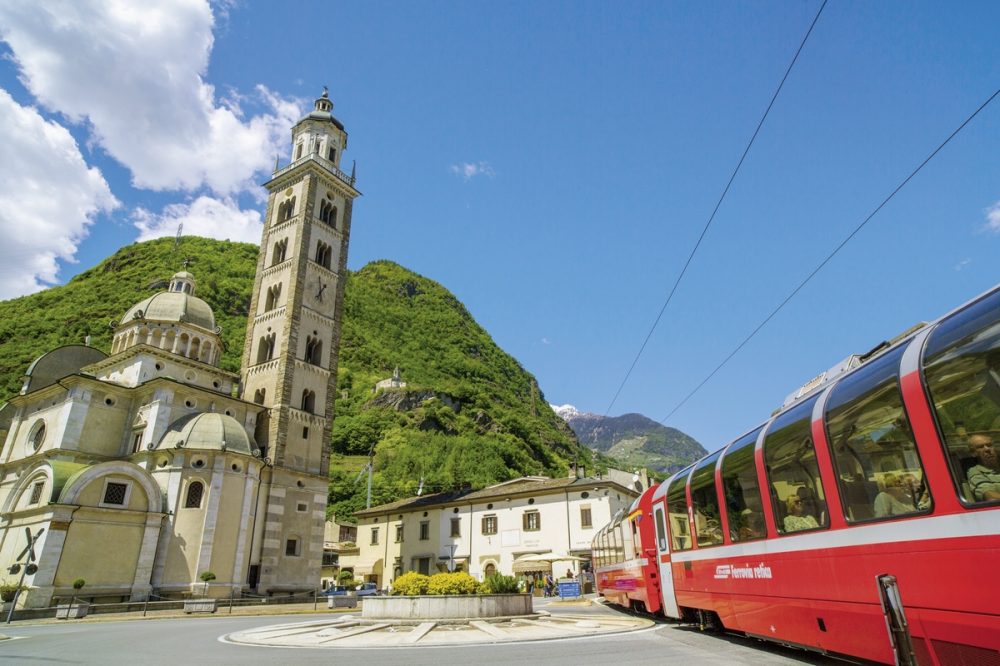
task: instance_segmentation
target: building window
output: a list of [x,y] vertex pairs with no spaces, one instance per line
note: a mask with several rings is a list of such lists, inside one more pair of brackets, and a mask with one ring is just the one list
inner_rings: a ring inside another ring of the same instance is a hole
[[274,246],[272,256],[272,265],[276,265],[285,261],[287,250],[288,242],[287,238],[277,242]]
[[188,487],[185,503],[185,508],[199,508],[201,507],[204,490],[204,484],[196,481],[191,483]]
[[336,158],[336,149],[332,147],[329,148],[328,158],[330,162],[335,162]]
[[399,543],[403,542],[404,538],[404,529],[403,525],[397,525],[396,528],[395,543]]
[[41,498],[42,493],[44,486],[44,481],[38,482],[33,485],[30,499],[29,504],[32,505],[38,504]]
[[331,246],[321,241],[317,241],[316,257],[315,262],[327,269],[331,269],[331,264],[332,250]]
[[371,538],[370,545],[377,545],[379,542],[379,527],[371,527]]
[[305,362],[320,367],[322,358],[322,341],[317,337],[307,336],[305,354]]
[[254,403],[259,404],[263,404],[265,400],[266,394],[266,389],[262,388],[256,390],[253,399]]
[[497,515],[487,515],[482,517],[482,535],[495,535],[497,532]]
[[30,432],[28,440],[33,451],[38,451],[45,439],[46,433],[46,429],[45,422],[39,419],[34,423]]
[[524,531],[536,531],[540,530],[540,514],[536,511],[530,511],[523,514],[523,527]]
[[300,552],[300,542],[298,538],[290,538],[286,540],[285,556],[299,556]]
[[117,482],[107,481],[105,487],[103,497],[102,505],[117,506],[124,506],[128,499],[130,484],[121,482]]
[[306,412],[314,413],[315,403],[315,392],[305,389],[302,394],[301,409]]
[[588,528],[592,527],[592,518],[591,509],[589,505],[587,506],[582,506],[580,509],[580,513],[581,527]]
[[278,307],[278,304],[283,284],[279,283],[267,288],[264,311],[270,311]]
[[271,333],[260,338],[258,346],[257,361],[258,364],[267,362],[273,359],[275,350],[276,333]]
[[142,430],[138,430],[133,433],[132,444],[132,452],[136,453],[140,451],[142,442],[143,432]]
[[461,536],[461,528],[460,530],[461,522],[461,518],[451,518],[450,537],[457,537]]
[[420,533],[419,540],[429,540],[429,521],[420,521]]

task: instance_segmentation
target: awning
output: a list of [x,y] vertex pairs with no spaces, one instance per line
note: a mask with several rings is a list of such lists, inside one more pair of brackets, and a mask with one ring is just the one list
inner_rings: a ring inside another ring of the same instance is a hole
[[381,574],[383,566],[383,561],[380,559],[374,562],[364,563],[360,563],[353,566],[353,571],[356,576],[360,576],[377,574]]
[[537,559],[541,556],[535,554],[530,554],[519,557],[513,561],[512,570],[514,574],[524,573],[550,573],[552,569],[550,561]]

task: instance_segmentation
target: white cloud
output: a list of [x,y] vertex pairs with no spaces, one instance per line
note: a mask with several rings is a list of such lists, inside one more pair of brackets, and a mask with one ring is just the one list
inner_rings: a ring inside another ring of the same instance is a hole
[[469,182],[473,177],[484,175],[491,178],[495,177],[495,171],[489,163],[484,161],[476,163],[463,163],[449,166],[449,170],[454,174],[461,177],[464,181]]
[[253,210],[241,210],[236,202],[230,199],[218,199],[201,195],[189,204],[169,204],[157,215],[143,208],[135,209],[131,220],[139,230],[139,241],[168,236],[176,235],[179,225],[183,224],[183,235],[201,236],[219,239],[255,243],[259,243],[262,231],[261,213]]
[[972,258],[964,258],[957,263],[954,268],[955,272],[961,271],[972,263]]
[[64,126],[44,119],[35,109],[19,105],[4,89],[0,89],[0,153],[0,227],[4,241],[0,246],[0,300],[38,291],[55,282],[59,268],[57,260],[73,261],[79,241],[85,237],[95,215],[112,210],[119,205],[99,170],[87,166],[74,139]]
[[986,219],[985,230],[995,233],[1000,233],[1000,200],[986,210]]
[[541,340],[542,344],[547,345],[552,345],[551,340],[546,337],[542,337]]
[[21,74],[21,80],[42,105],[77,122],[88,122],[93,141],[131,171],[134,185],[144,189],[193,191],[205,186],[222,196],[256,188],[253,174],[270,169],[276,155],[286,150],[288,128],[300,117],[297,105],[258,85],[250,99],[266,108],[266,112],[246,119],[240,105],[243,100],[232,92],[217,100],[214,87],[203,81],[213,43],[213,15],[206,0],[145,0],[141,2],[98,0],[54,0],[47,2],[0,2],[0,37],[9,44]]

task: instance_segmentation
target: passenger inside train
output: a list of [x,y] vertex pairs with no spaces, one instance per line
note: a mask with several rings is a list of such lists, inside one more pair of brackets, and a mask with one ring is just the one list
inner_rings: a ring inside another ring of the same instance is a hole
[[814,515],[804,513],[803,500],[797,493],[786,497],[787,514],[784,519],[784,528],[786,532],[791,532],[817,528],[819,525]]

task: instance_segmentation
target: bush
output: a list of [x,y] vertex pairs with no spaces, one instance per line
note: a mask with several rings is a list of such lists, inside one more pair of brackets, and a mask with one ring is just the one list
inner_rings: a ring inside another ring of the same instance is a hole
[[430,579],[428,576],[415,572],[407,572],[395,579],[392,583],[392,595],[414,596],[427,594]]
[[8,583],[0,584],[0,599],[4,602],[9,602],[13,601],[18,591],[22,589],[18,584]]
[[72,586],[74,590],[79,590],[85,586],[86,582],[84,578],[78,578],[73,581]]
[[489,588],[489,593],[498,594],[507,594],[516,593],[520,592],[518,580],[513,576],[507,576],[497,573],[486,578],[484,584]]
[[430,577],[427,592],[430,595],[468,595],[475,594],[479,583],[470,575],[464,572],[456,572],[454,573],[440,573]]
[[341,571],[338,576],[338,580],[339,584],[346,585],[354,581],[354,575],[352,571]]
[[216,579],[216,575],[210,571],[206,571],[199,574],[199,579],[203,582],[207,583]]

